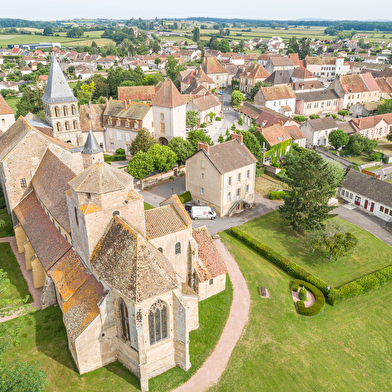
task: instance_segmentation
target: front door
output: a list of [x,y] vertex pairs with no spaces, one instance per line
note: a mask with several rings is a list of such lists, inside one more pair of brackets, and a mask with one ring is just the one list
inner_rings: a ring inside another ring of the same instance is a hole
[[355,196],[355,205],[360,206],[361,201],[361,197],[357,196]]
[[370,212],[373,212],[374,210],[374,204],[375,206],[374,202],[371,203]]
[[366,210],[368,206],[368,200],[365,200],[364,207]]

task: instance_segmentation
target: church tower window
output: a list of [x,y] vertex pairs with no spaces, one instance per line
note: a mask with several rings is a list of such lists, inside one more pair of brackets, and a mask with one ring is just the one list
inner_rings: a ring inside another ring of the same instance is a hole
[[65,124],[65,128],[66,130],[70,130],[70,125],[68,121],[66,121]]
[[60,111],[58,107],[56,105],[55,110],[55,116],[58,117],[60,116]]
[[63,112],[64,116],[67,116],[67,108],[65,105],[63,108]]
[[61,132],[61,124],[59,121],[57,124],[57,131],[60,132]]
[[120,310],[121,328],[122,326],[121,334],[123,338],[129,341],[130,339],[129,319],[128,318],[128,310],[125,303],[122,298],[121,300],[120,298]]
[[77,129],[78,128],[77,123],[76,119],[75,121],[74,119],[73,124],[74,129]]
[[179,242],[178,241],[175,245],[175,252],[176,256],[177,254],[181,254],[181,243]]
[[76,115],[76,109],[75,105],[72,105],[71,107],[72,115]]
[[167,308],[166,304],[162,301],[158,299],[151,307],[149,311],[148,320],[149,326],[150,346],[158,342],[167,338],[168,337],[167,332]]

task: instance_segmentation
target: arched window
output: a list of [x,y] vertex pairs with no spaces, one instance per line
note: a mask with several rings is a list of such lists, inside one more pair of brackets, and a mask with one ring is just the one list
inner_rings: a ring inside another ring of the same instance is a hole
[[65,128],[66,130],[70,130],[70,125],[68,121],[66,121],[65,124]]
[[65,105],[63,108],[63,112],[64,116],[67,116],[67,108]]
[[57,124],[57,131],[60,132],[61,132],[61,124],[59,121]]
[[58,117],[60,116],[60,111],[58,107],[56,105],[55,110],[55,116]]
[[72,115],[75,115],[76,113],[76,109],[75,105],[72,105],[71,107]]
[[78,128],[77,123],[76,119],[75,121],[74,119],[73,124],[74,129],[77,129]]
[[178,241],[175,245],[175,252],[176,256],[177,254],[181,254],[181,243],[179,242]]
[[166,304],[162,301],[158,299],[151,307],[149,311],[148,317],[149,327],[150,345],[165,339],[168,337],[167,332],[167,308]]
[[162,254],[163,252],[163,248],[162,247],[158,247],[158,249]]
[[129,321],[128,316],[128,310],[125,303],[122,298],[121,300],[120,298],[120,313],[121,325],[122,329],[121,332],[121,336],[125,339],[129,341],[130,339]]

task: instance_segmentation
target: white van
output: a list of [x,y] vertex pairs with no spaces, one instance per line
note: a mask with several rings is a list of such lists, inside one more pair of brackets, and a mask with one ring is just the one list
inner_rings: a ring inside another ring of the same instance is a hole
[[212,211],[210,207],[206,206],[192,206],[191,212],[190,214],[191,218],[195,220],[202,219],[211,219],[211,220],[215,219],[216,215],[217,214],[213,211]]

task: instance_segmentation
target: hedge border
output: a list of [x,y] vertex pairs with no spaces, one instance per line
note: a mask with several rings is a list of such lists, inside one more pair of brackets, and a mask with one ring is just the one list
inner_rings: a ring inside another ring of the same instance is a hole
[[326,300],[324,295],[318,288],[311,284],[305,281],[299,279],[295,279],[293,283],[292,288],[293,291],[298,291],[299,286],[301,285],[303,286],[314,295],[315,299],[315,303],[310,307],[305,307],[304,301],[297,301],[296,306],[299,314],[306,316],[315,316],[321,312],[324,308]]
[[190,191],[187,191],[179,195],[178,196],[182,204],[183,204],[192,200],[192,197]]

